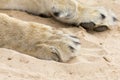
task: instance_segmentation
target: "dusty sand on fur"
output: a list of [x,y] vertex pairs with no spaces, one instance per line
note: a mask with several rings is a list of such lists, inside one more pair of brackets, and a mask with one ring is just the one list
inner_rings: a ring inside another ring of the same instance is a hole
[[[20,19],[27,21],[32,21],[46,24],[54,27],[58,29],[60,29],[64,31],[70,31],[72,32],[80,38],[82,47],[80,54],[78,57],[72,60],[68,63],[60,63],[52,61],[40,60],[30,56],[22,54],[19,53],[11,50],[5,49],[0,48],[0,80],[120,80],[120,33],[120,23],[118,23],[118,25],[112,27],[113,29],[108,31],[96,33],[97,32],[88,33],[82,28],[77,28],[60,23],[50,18],[41,18],[37,16],[30,15],[24,12],[16,11],[5,11],[1,10],[0,12],[6,13],[11,16]],[[110,8],[115,12],[119,20],[120,20],[120,9],[119,11],[120,4],[120,0],[89,0],[87,3],[87,4],[96,6],[97,5],[106,6],[104,7]],[[85,2],[83,1],[82,1],[83,3]],[[84,0],[86,1],[88,0]]]

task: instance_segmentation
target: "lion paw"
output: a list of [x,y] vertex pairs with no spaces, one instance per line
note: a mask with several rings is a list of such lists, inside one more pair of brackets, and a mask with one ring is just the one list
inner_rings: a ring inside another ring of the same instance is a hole
[[70,60],[72,58],[76,56],[77,56],[78,53],[80,53],[80,43],[79,39],[75,36],[63,33],[58,33],[58,30],[56,33],[56,30],[54,34],[53,32],[53,34],[47,41],[43,42],[37,42],[37,43],[36,45],[38,49],[42,52],[42,54],[38,56],[37,54],[38,59],[39,58],[44,59],[53,60],[61,62],[66,62]]

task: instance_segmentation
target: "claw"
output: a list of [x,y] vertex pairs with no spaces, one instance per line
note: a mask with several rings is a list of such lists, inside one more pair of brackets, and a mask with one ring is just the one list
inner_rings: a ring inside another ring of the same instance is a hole
[[76,51],[75,50],[75,48],[71,46],[68,47],[71,49],[72,52]]

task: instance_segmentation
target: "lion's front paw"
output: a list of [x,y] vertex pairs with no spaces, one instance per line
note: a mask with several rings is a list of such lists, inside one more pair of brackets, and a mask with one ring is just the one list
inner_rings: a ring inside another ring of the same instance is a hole
[[72,58],[76,56],[77,56],[78,53],[80,53],[80,43],[79,39],[75,36],[67,34],[55,32],[48,40],[44,42],[40,42],[36,44],[36,45],[39,50],[40,52],[41,50],[42,56],[41,55],[37,55],[38,58],[42,59],[53,60],[61,62],[66,62],[70,60]]

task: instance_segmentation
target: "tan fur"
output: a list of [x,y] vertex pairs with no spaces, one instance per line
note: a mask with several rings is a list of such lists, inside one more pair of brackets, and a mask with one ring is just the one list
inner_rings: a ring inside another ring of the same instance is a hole
[[[41,24],[31,22],[27,22],[16,19],[3,14],[0,14],[0,47],[10,48],[11,49],[16,50],[23,53],[28,54],[41,59],[48,59],[52,60],[65,62],[69,60],[71,58],[77,55],[75,54],[78,53],[79,53],[80,45],[79,39],[78,39],[75,37],[58,30],[54,30],[49,26],[48,26]],[[105,26],[109,27],[115,23],[114,19],[116,19],[115,14],[110,10],[106,10],[105,8],[88,6],[86,4],[82,4],[79,0],[0,0],[0,9],[13,9],[25,11],[38,15],[43,14],[48,16],[52,16],[56,19],[62,22],[70,24],[75,24],[80,27],[82,22],[84,27],[85,24],[85,28],[89,28],[91,29],[91,28],[97,31],[102,31],[106,30]],[[91,23],[91,22],[96,25],[92,27]],[[101,15],[101,14],[105,16],[104,20]],[[86,27],[86,23],[87,23],[87,27]],[[103,26],[102,27],[102,28],[99,27]]]
[[[116,18],[115,14],[110,10],[106,10],[105,8],[101,7],[97,7],[87,6],[87,5],[80,2],[80,0],[30,0],[32,1],[28,0],[0,0],[1,1],[0,4],[0,9],[14,9],[26,11],[31,13],[39,15],[39,14],[43,14],[48,16],[52,16],[58,20],[65,23],[72,24],[74,23],[79,26],[81,22],[82,23],[87,23],[92,22],[96,24],[95,28],[96,27],[100,25],[105,25],[109,27],[110,29],[109,25],[110,26],[115,24],[115,20],[114,22],[113,17]],[[103,19],[101,18],[101,14],[105,15],[105,19]],[[55,11],[56,12],[60,14],[57,16],[54,15]]]
[[[76,43],[80,43],[79,40],[80,39],[75,38],[72,36],[68,34],[66,34],[61,31],[57,30],[53,30],[52,27],[45,25],[32,22],[27,22],[16,19],[8,16],[4,14],[0,14],[0,47],[2,48],[6,48],[15,50],[23,53],[26,54],[42,59],[53,60],[58,61],[65,62],[71,59],[71,58],[76,56],[80,49],[80,44],[76,44]],[[72,48],[74,49],[71,49]]]

